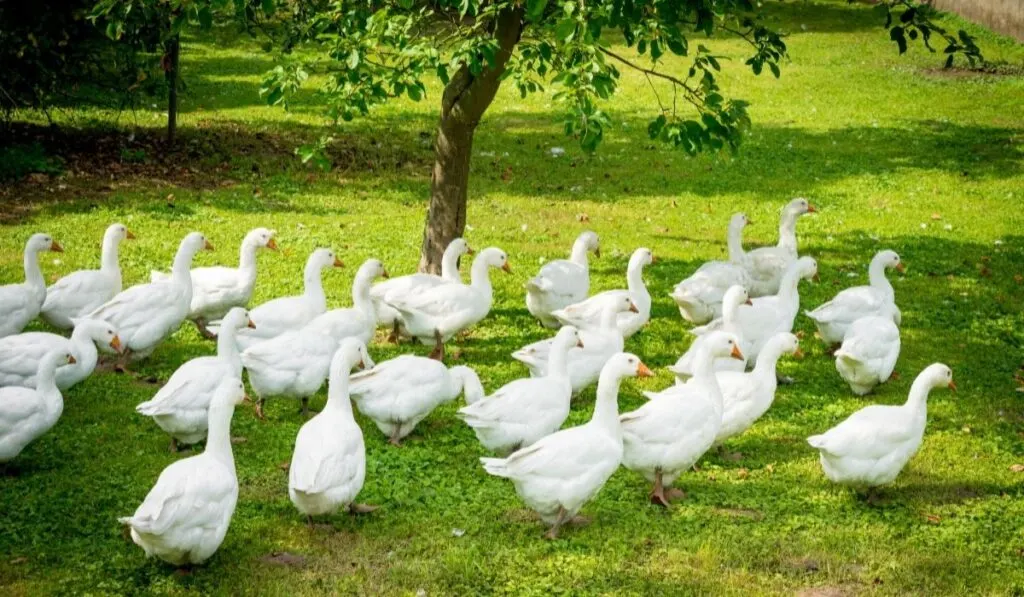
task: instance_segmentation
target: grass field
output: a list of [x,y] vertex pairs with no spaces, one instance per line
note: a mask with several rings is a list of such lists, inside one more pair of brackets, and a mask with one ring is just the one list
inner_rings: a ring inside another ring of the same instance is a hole
[[[24,452],[0,483],[0,587],[5,594],[73,593],[482,594],[614,593],[619,594],[1018,594],[1024,590],[1024,472],[1024,405],[1013,376],[1022,363],[1024,288],[1024,46],[971,27],[989,59],[1017,66],[989,75],[938,71],[942,58],[915,47],[901,58],[867,7],[837,2],[788,4],[769,13],[790,36],[791,60],[779,80],[743,71],[741,45],[728,39],[707,42],[731,60],[722,79],[727,93],[750,100],[755,128],[738,156],[691,158],[648,141],[645,128],[655,104],[644,78],[625,72],[622,89],[607,107],[617,124],[595,156],[587,156],[560,134],[558,108],[542,95],[524,100],[504,89],[481,126],[475,142],[467,238],[474,247],[498,246],[508,251],[514,275],[495,274],[495,309],[461,346],[460,362],[476,367],[488,391],[525,374],[508,353],[546,335],[525,312],[522,285],[543,260],[563,256],[584,227],[599,232],[605,256],[593,263],[592,289],[621,288],[629,252],[650,246],[660,261],[645,273],[654,298],[652,324],[626,343],[658,376],[622,385],[620,409],[641,405],[640,390],[662,389],[672,381],[665,370],[692,341],[667,292],[703,261],[724,256],[725,223],[735,210],[748,213],[747,247],[775,242],[778,209],[793,196],[807,196],[821,212],[798,223],[801,253],[818,258],[822,282],[800,286],[803,306],[816,306],[845,286],[866,283],[866,262],[882,247],[901,253],[909,273],[893,278],[903,317],[900,378],[865,399],[852,396],[802,315],[797,321],[807,358],[783,361],[781,371],[797,378],[759,423],[728,445],[734,456],[709,455],[679,482],[690,498],[667,511],[647,504],[644,480],[623,468],[584,510],[595,522],[549,543],[506,481],[486,475],[476,460],[483,452],[450,403],[425,420],[402,448],[393,447],[363,418],[369,468],[361,500],[382,507],[369,517],[336,516],[333,530],[309,530],[287,498],[286,463],[302,420],[291,401],[269,401],[265,423],[239,407],[232,432],[247,439],[234,447],[241,489],[237,511],[221,551],[190,576],[178,576],[126,540],[115,518],[131,513],[172,459],[164,433],[132,409],[145,399],[185,360],[214,350],[187,325],[138,367],[139,379],[101,372],[67,392],[63,420]],[[415,268],[426,203],[437,90],[419,104],[397,102],[335,133],[334,170],[323,174],[299,164],[291,149],[323,133],[316,97],[308,93],[291,113],[263,106],[257,95],[261,75],[274,64],[253,45],[226,32],[185,44],[181,145],[167,155],[153,148],[163,116],[156,107],[122,115],[118,131],[65,138],[63,173],[1,186],[0,280],[20,280],[22,243],[31,232],[47,230],[67,252],[43,257],[48,280],[98,263],[101,232],[112,221],[126,222],[139,239],[121,246],[125,285],[147,280],[149,269],[167,269],[180,237],[198,228],[218,247],[196,264],[233,262],[244,231],[258,225],[277,229],[282,253],[261,253],[255,302],[300,291],[302,264],[313,247],[332,246],[349,267],[324,275],[330,305],[348,305],[351,279],[361,260],[378,256],[394,275]],[[902,403],[917,371],[937,360],[951,365],[960,392],[933,392],[923,449],[874,507],[826,481],[806,439],[868,403]],[[575,405],[567,426],[588,420],[592,410],[593,388]],[[415,348],[376,344],[369,351],[379,361]],[[85,112],[73,124],[87,126],[105,114]]]

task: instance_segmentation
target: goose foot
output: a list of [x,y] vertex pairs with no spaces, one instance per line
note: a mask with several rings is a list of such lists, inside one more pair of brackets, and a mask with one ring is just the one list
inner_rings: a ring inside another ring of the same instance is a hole
[[314,416],[318,411],[309,408],[308,404],[309,398],[302,398],[301,403],[302,405],[299,411],[300,414],[307,418]]
[[655,482],[649,495],[649,499],[652,504],[661,506],[667,509],[671,504],[671,503],[665,493],[665,489],[663,485],[662,473],[659,469],[655,475]]
[[402,447],[401,439],[396,431],[396,433],[389,437],[388,442],[390,444],[397,447]]
[[900,379],[900,375],[897,371],[893,371],[887,380],[891,381],[895,381]]
[[263,407],[264,403],[264,398],[259,398],[255,401],[254,408],[254,413],[257,419],[261,420],[265,420],[265,416]]
[[171,436],[169,451],[172,453],[178,453],[180,449],[177,439]]
[[387,339],[387,342],[396,345],[400,344],[399,322],[396,320],[393,324],[392,329]]
[[678,488],[672,487],[665,490],[665,495],[670,502],[687,498],[686,492]]
[[435,346],[433,350],[429,355],[429,358],[443,362],[444,358],[444,346],[440,332],[436,329],[434,333],[435,341]]
[[557,518],[548,531],[544,535],[544,539],[553,540],[558,538],[561,525],[564,523],[567,516],[567,513],[564,508],[560,507]]
[[368,514],[373,512],[380,508],[376,505],[361,504],[357,503],[349,504],[348,511],[352,514]]
[[578,515],[570,519],[567,523],[575,527],[584,527],[589,525],[593,521],[590,517]]

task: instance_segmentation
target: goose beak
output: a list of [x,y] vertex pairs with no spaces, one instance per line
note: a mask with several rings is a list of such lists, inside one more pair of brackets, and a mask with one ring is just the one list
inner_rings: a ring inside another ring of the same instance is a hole
[[596,247],[598,248],[595,248],[594,253],[595,257],[600,258],[601,256],[601,251],[600,247]]
[[583,343],[581,339],[579,340],[578,341],[576,347],[579,348],[585,348]]
[[752,300],[749,297],[743,304],[751,306],[753,306]]
[[512,271],[508,263],[507,262],[500,268],[507,273],[511,274],[513,272]]
[[67,362],[69,364],[73,364],[77,363],[77,361],[73,355],[68,355]]
[[629,312],[635,313],[639,313],[639,310],[636,304],[631,301],[630,305]]
[[270,238],[265,247],[271,250],[275,250],[275,251],[279,249],[278,244],[277,245],[275,238]]
[[135,240],[136,236],[131,230],[127,230],[126,233],[126,239],[131,240]]
[[391,277],[385,268],[381,274],[384,279],[388,279]]
[[948,387],[951,391],[955,392],[957,391],[957,387],[954,381],[952,381],[952,380],[947,383]]
[[815,213],[818,211],[816,207],[812,204],[808,204],[808,207],[807,212],[810,213]]
[[741,351],[737,345],[734,345],[730,354],[731,357],[740,360],[745,360],[745,358]]
[[49,250],[55,252],[64,252],[64,251],[61,245],[55,241],[52,241]]
[[804,358],[805,354],[799,346],[798,346],[796,350],[791,354],[795,358],[800,359]]
[[122,351],[122,345],[119,336],[115,335],[109,343],[110,347],[120,354]]
[[471,247],[467,245],[466,252],[467,255],[473,255],[477,252]]
[[343,262],[338,258],[336,256],[333,263],[333,267],[338,268],[344,267],[344,266]]
[[653,377],[653,373],[645,364],[641,362],[637,367],[636,373],[638,377]]
[[205,242],[204,250],[210,251],[214,251],[215,250],[213,245],[207,240]]
[[816,272],[812,277],[812,281],[816,283],[819,283],[820,281],[820,277],[818,273]]
[[904,274],[906,273],[906,268],[902,261],[895,266],[895,268],[899,273]]
[[652,265],[657,263],[658,261],[657,257],[652,253],[651,259],[651,263]]
[[247,403],[251,403],[253,402],[249,395],[247,394],[243,394],[242,402]]
[[360,370],[365,370],[365,362],[363,359],[359,359],[361,360],[357,363],[357,368]]
[[256,326],[254,322],[253,322],[250,317],[247,322],[246,328],[247,327],[252,329],[256,329]]

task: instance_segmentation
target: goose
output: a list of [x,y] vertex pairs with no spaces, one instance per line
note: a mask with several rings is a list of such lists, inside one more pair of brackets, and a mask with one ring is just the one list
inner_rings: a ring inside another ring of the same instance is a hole
[[366,347],[357,338],[346,338],[331,360],[328,399],[325,408],[301,427],[297,436],[289,470],[288,490],[291,501],[312,526],[314,516],[331,514],[343,507],[351,512],[362,513],[373,511],[376,507],[353,503],[364,483],[366,468],[366,457],[363,433],[354,418],[349,393],[349,376],[352,368],[365,366]]
[[[249,382],[256,395],[256,416],[261,419],[265,417],[263,407],[267,397],[273,396],[300,399],[302,416],[309,416],[311,412],[308,406],[309,398],[317,392],[329,375],[331,360],[345,338],[332,335],[333,330],[326,326],[317,318],[298,330],[292,331],[245,349],[240,356],[242,364],[249,374]],[[367,353],[364,357],[364,363],[369,367],[374,363]]]
[[162,471],[153,487],[133,515],[119,518],[119,522],[129,527],[132,540],[143,549],[148,557],[154,556],[175,566],[184,567],[203,563],[217,551],[226,534],[236,506],[239,489],[230,436],[230,428],[234,407],[246,398],[241,380],[234,377],[222,378],[210,404],[208,418],[209,433],[204,452],[172,463]]
[[815,322],[820,336],[825,343],[836,346],[843,341],[848,327],[855,321],[866,316],[877,315],[890,317],[898,325],[901,319],[901,314],[895,304],[893,287],[884,274],[887,269],[893,268],[901,273],[905,273],[905,267],[898,254],[890,250],[884,250],[875,255],[869,266],[869,285],[849,288],[838,293],[832,300],[825,303],[814,310],[806,313]]
[[0,387],[0,463],[7,463],[17,457],[29,443],[40,437],[52,428],[60,418],[63,410],[63,398],[55,380],[56,369],[63,365],[76,363],[74,356],[66,350],[55,350],[46,354],[39,362],[36,374],[36,385],[34,389],[19,387]]
[[[726,293],[723,300],[722,330],[736,335],[740,340],[742,347],[743,337],[742,330],[737,321],[737,315],[741,305],[752,305],[747,290],[741,286],[732,286]],[[669,370],[675,375],[678,383],[683,383],[693,375],[693,369],[696,356],[707,336],[702,335],[697,337],[687,350]],[[733,358],[720,358],[715,361],[715,370],[741,372],[745,370],[746,363]]]
[[816,212],[816,208],[804,198],[795,198],[782,208],[779,230],[779,240],[776,246],[760,248],[746,253],[742,263],[750,278],[750,282],[748,288],[752,297],[760,297],[778,294],[784,273],[789,265],[798,258],[796,228],[797,219],[804,214]]
[[536,276],[525,282],[527,310],[546,328],[560,328],[560,323],[551,313],[585,299],[589,291],[589,272],[588,253],[593,251],[596,257],[600,257],[599,235],[591,231],[585,231],[578,236],[573,245],[569,259],[554,260],[543,265]]
[[46,290],[46,296],[39,315],[53,327],[64,330],[72,329],[75,325],[74,320],[82,317],[117,295],[122,289],[122,277],[119,261],[119,246],[122,241],[128,239],[135,239],[135,235],[123,224],[115,223],[107,228],[103,237],[101,253],[101,266],[99,270],[79,270],[61,278]]
[[918,450],[922,442],[927,420],[927,398],[932,389],[945,386],[955,391],[951,368],[941,363],[935,363],[924,369],[913,382],[907,401],[902,405],[873,405],[860,409],[836,426],[822,434],[808,437],[808,444],[819,451],[821,465],[827,478],[837,484],[868,490],[869,498],[874,496],[874,488],[892,482]]
[[749,223],[747,216],[741,212],[732,216],[729,223],[727,240],[729,261],[712,261],[702,264],[694,274],[677,284],[669,295],[677,305],[684,320],[700,325],[722,316],[724,293],[733,286],[749,287],[750,278],[742,263],[745,254],[742,245],[742,231]]
[[360,413],[372,420],[377,427],[388,439],[391,444],[398,446],[414,429],[416,425],[440,405],[451,401],[461,394],[465,394],[467,403],[473,403],[484,397],[484,390],[478,377],[474,370],[465,366],[448,367],[436,360],[413,355],[404,355],[378,364],[371,369],[352,375],[350,382],[350,393]]
[[57,334],[42,332],[27,332],[0,339],[0,386],[19,386],[32,388],[36,386],[38,365],[45,355],[57,350],[73,354],[76,363],[62,365],[56,371],[55,379],[58,390],[66,391],[92,374],[98,361],[97,343],[120,353],[121,342],[113,326],[103,321],[87,319],[77,320],[70,339]]
[[[193,292],[188,319],[193,322],[202,336],[213,339],[216,335],[207,329],[207,322],[223,318],[234,307],[246,307],[253,293],[256,277],[256,252],[261,249],[278,250],[278,246],[274,237],[277,232],[264,228],[255,228],[246,235],[241,243],[239,264],[237,268],[218,266],[191,269],[191,277]],[[171,276],[165,272],[151,271],[151,280],[154,282],[168,280]]]
[[507,384],[490,396],[463,407],[457,413],[474,431],[481,444],[489,450],[503,456],[531,444],[559,429],[569,414],[572,391],[567,368],[567,354],[572,347],[583,347],[578,330],[571,326],[565,326],[556,334],[552,348],[547,375],[542,377],[518,379]]
[[649,401],[636,410],[622,414],[619,418],[622,428],[624,451],[622,463],[627,469],[640,473],[653,486],[648,498],[653,503],[667,508],[674,497],[686,495],[680,491],[668,489],[679,476],[694,465],[712,445],[722,423],[723,399],[714,370],[714,359],[721,357],[744,358],[735,335],[724,332],[713,332],[706,341],[697,357],[692,381],[684,385],[675,385],[659,393],[645,392]]
[[[577,395],[592,384],[596,383],[604,365],[611,356],[623,351],[624,341],[617,324],[619,313],[638,312],[638,309],[629,296],[621,295],[617,301],[606,303],[600,328],[580,331],[580,337],[584,347],[570,349],[567,359],[568,368],[573,394]],[[513,353],[512,357],[526,365],[532,377],[540,377],[546,374],[551,350],[554,340],[547,339],[526,346]]]
[[181,242],[174,259],[171,278],[165,281],[133,286],[123,291],[87,315],[91,319],[103,320],[113,325],[117,331],[124,348],[120,356],[118,367],[123,370],[130,358],[140,359],[149,356],[162,341],[176,331],[187,316],[192,294],[191,280],[189,272],[194,256],[201,250],[213,250],[213,246],[200,232],[191,232]]
[[236,306],[226,314],[217,343],[217,355],[197,357],[183,363],[151,399],[138,405],[135,412],[151,417],[160,428],[171,436],[170,451],[177,452],[180,444],[190,445],[198,443],[206,437],[209,407],[221,381],[230,378],[241,378],[242,366],[235,338],[236,331],[254,325],[245,309]]
[[774,400],[777,387],[777,377],[776,366],[779,359],[783,354],[789,354],[799,358],[802,354],[797,337],[793,334],[784,332],[772,336],[765,345],[755,368],[750,372],[720,371],[716,373],[716,378],[723,397],[724,406],[721,425],[713,443],[720,445],[730,438],[742,433],[767,412]]
[[618,418],[618,396],[621,380],[626,377],[650,377],[652,373],[637,356],[629,353],[619,353],[610,358],[601,371],[593,416],[588,423],[556,432],[503,458],[480,458],[487,473],[512,480],[518,494],[529,507],[534,510],[549,527],[544,537],[555,540],[562,525],[574,522],[581,507],[596,495],[619,466],[623,456],[623,437]]
[[900,332],[892,317],[867,316],[856,320],[848,327],[841,347],[834,352],[836,369],[856,395],[866,395],[876,386],[890,379],[898,359],[901,347]]
[[[241,330],[237,336],[240,349],[245,349],[290,331],[299,329],[327,310],[326,298],[321,279],[323,270],[331,267],[339,268],[344,266],[331,249],[321,248],[313,251],[306,261],[304,272],[304,292],[300,295],[277,298],[262,304],[250,310],[250,318],[255,324],[254,328]],[[214,333],[218,333],[219,325],[214,324],[207,327]]]
[[[754,298],[750,306],[742,305],[737,313],[736,321],[742,332],[742,349],[750,364],[756,365],[759,353],[769,338],[778,332],[791,332],[799,309],[799,299],[798,284],[801,279],[818,280],[817,263],[813,258],[804,256],[800,258],[789,266],[785,275],[778,295]],[[724,324],[723,320],[717,319],[704,326],[692,329],[692,334],[703,335],[710,331],[720,330]]]
[[0,320],[0,338],[21,332],[25,326],[39,315],[46,296],[46,287],[39,263],[39,253],[46,251],[63,252],[63,248],[46,233],[38,233],[31,236],[26,243],[23,256],[25,282],[18,284],[11,284],[0,286],[0,312],[3,316]]
[[396,277],[374,285],[371,291],[371,296],[376,313],[378,325],[392,330],[389,341],[398,343],[399,335],[400,314],[387,304],[387,300],[399,300],[404,297],[414,296],[426,289],[445,283],[461,284],[462,280],[459,271],[459,260],[464,255],[473,255],[474,251],[463,238],[455,238],[447,246],[442,256],[440,276],[428,273],[418,273]]
[[631,256],[627,270],[627,290],[614,290],[601,292],[585,300],[568,306],[551,314],[564,325],[572,325],[581,329],[599,328],[602,315],[607,304],[619,302],[621,296],[628,296],[639,310],[635,313],[631,312],[620,313],[616,322],[623,337],[629,338],[643,327],[650,320],[651,298],[642,278],[643,267],[655,263],[655,258],[650,249],[640,247]]
[[323,333],[330,335],[338,342],[347,337],[358,337],[365,345],[370,343],[377,325],[376,312],[371,297],[371,286],[374,280],[379,277],[387,279],[389,275],[382,262],[376,259],[368,259],[358,269],[353,282],[352,289],[353,307],[334,309],[317,316],[311,323],[320,327]]
[[498,248],[491,247],[480,251],[471,266],[471,284],[445,284],[424,290],[416,295],[394,300],[388,304],[399,312],[404,326],[411,336],[426,344],[435,343],[431,358],[442,360],[444,356],[444,343],[456,334],[471,327],[486,317],[493,302],[493,290],[489,277],[489,268],[499,268],[511,274],[506,253]]

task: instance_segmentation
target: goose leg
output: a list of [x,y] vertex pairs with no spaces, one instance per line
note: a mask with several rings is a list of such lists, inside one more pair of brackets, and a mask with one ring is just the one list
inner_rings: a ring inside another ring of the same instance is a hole
[[263,408],[264,402],[264,398],[259,396],[255,402],[254,408],[254,412],[256,417],[261,420],[265,420],[265,416]]
[[652,504],[658,505],[666,508],[670,506],[670,502],[666,496],[662,478],[663,475],[660,469],[655,472],[655,480],[653,488],[649,495],[649,498]]
[[179,452],[180,448],[178,442],[176,438],[172,436],[170,440],[170,446],[169,450],[171,453],[175,453]]
[[193,322],[197,329],[197,330],[202,337],[209,340],[213,340],[217,338],[217,336],[207,328],[207,324],[206,320],[202,318],[195,319]]
[[553,540],[557,538],[559,534],[559,530],[561,526],[565,521],[566,515],[567,514],[564,508],[560,507],[558,515],[554,523],[544,535],[545,539]]
[[390,444],[396,446],[401,447],[401,439],[400,435],[401,427],[397,425],[388,440]]
[[444,361],[444,345],[440,331],[435,329],[434,333],[435,341],[435,346],[432,352],[430,353],[429,358],[440,361]]
[[123,374],[131,374],[128,368],[128,364],[130,356],[131,350],[127,348],[125,348],[117,359],[113,368],[116,373]]
[[355,503],[350,504],[348,509],[350,513],[355,514],[366,514],[371,513],[378,509],[380,506]]
[[399,321],[396,319],[394,320],[392,329],[387,339],[387,342],[398,345],[400,342]]

